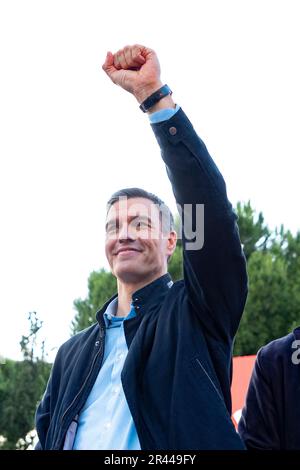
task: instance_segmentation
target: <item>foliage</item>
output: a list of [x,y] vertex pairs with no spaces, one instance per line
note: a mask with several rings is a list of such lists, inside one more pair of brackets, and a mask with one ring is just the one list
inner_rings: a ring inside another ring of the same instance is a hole
[[107,272],[104,268],[97,271],[93,271],[90,275],[88,281],[88,296],[85,300],[77,299],[74,302],[75,309],[78,311],[72,323],[72,333],[74,334],[89,326],[95,322],[95,312],[116,292],[117,286],[116,279],[111,272]]
[[[34,417],[37,404],[41,398],[46,386],[50,371],[51,365],[45,361],[44,354],[44,342],[42,343],[41,354],[36,356],[37,342],[37,336],[42,324],[38,319],[35,312],[29,313],[30,328],[28,336],[23,336],[20,343],[24,359],[23,361],[17,361],[7,360],[0,367],[0,436],[2,436],[2,442],[1,449],[15,449],[18,440],[24,436],[34,428]],[[25,444],[25,448],[28,446],[24,440]]]
[[243,245],[243,249],[247,260],[249,259],[251,254],[255,251],[260,250],[265,250],[267,247],[267,243],[271,233],[269,229],[265,224],[263,214],[260,212],[257,216],[254,210],[251,206],[250,201],[243,204],[240,202],[237,203],[236,209],[236,213],[238,217],[238,221],[240,236]]

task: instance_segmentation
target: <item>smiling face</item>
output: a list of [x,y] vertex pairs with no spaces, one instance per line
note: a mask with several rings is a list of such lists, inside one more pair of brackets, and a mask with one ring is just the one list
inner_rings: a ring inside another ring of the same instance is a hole
[[174,252],[176,245],[176,231],[162,231],[162,225],[161,214],[158,207],[150,200],[142,197],[135,198],[124,198],[114,203],[110,208],[107,214],[106,225],[106,233],[105,252],[113,274],[114,274],[120,282],[132,284],[148,283],[166,273],[167,271],[167,259]]

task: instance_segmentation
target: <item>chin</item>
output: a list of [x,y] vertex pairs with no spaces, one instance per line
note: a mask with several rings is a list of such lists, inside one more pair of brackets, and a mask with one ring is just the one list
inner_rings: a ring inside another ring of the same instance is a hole
[[144,272],[139,270],[137,266],[127,267],[123,266],[119,266],[114,269],[114,274],[117,278],[119,280],[124,283],[138,283],[147,278],[149,274],[150,273]]

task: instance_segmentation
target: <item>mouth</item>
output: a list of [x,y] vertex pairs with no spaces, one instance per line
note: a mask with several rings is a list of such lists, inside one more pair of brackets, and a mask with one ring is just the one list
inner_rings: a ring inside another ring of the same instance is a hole
[[117,256],[123,256],[132,254],[136,253],[140,253],[140,250],[138,250],[131,248],[125,248],[127,249],[122,249],[117,252],[116,255]]

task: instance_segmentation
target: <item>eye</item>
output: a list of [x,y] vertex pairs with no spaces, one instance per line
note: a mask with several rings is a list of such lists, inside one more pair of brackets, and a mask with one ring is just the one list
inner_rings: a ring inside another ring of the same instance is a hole
[[136,228],[139,229],[149,227],[149,224],[145,221],[138,221],[136,225]]
[[111,223],[113,224],[109,224],[106,229],[106,233],[108,234],[112,234],[117,232],[118,228],[118,224],[117,224]]

